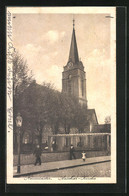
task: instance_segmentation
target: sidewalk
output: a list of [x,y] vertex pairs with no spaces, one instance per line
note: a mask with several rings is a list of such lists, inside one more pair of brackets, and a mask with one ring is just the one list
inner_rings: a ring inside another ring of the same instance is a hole
[[17,169],[16,165],[13,169],[13,171],[14,177],[18,177],[27,176],[34,174],[49,172],[50,172],[63,169],[76,167],[86,165],[97,164],[105,162],[107,162],[111,161],[111,157],[109,156],[100,156],[102,157],[97,157],[87,158],[85,162],[82,161],[82,159],[70,160],[65,160],[61,161],[53,162],[42,163],[41,165],[37,165],[35,166],[31,164],[32,165],[22,165],[21,168],[21,173],[19,174],[17,173]]

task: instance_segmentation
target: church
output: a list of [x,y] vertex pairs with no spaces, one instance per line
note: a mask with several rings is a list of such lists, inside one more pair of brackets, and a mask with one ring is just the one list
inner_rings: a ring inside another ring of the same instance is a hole
[[87,96],[86,85],[86,74],[83,63],[82,62],[79,58],[79,56],[77,44],[75,32],[75,22],[73,19],[73,30],[72,35],[70,48],[68,60],[67,64],[64,67],[64,69],[62,73],[62,92],[68,93],[70,95],[76,96],[78,100],[81,105],[86,105],[88,113],[89,119],[90,131],[92,131],[92,127],[95,125],[98,125],[97,115],[96,114],[95,109],[89,109],[88,106]]
[[[86,148],[93,149],[94,145],[97,149],[97,145],[99,145],[103,142],[98,141],[100,140],[98,139],[95,140],[100,142],[97,144],[91,140],[94,138],[92,136],[91,139],[85,139],[90,137],[90,135],[94,135],[94,133],[102,135],[101,133],[106,133],[106,134],[111,132],[111,124],[99,124],[97,119],[97,115],[96,114],[95,109],[89,109],[88,106],[86,84],[86,75],[85,68],[82,62],[79,58],[78,50],[75,32],[75,28],[74,19],[73,21],[73,28],[70,48],[68,60],[67,64],[64,67],[64,69],[62,73],[62,92],[66,93],[73,96],[77,98],[79,103],[86,106],[88,115],[88,124],[85,128],[83,133],[80,135],[75,127],[71,127],[70,132],[70,134],[64,134],[64,128],[60,127],[59,132],[59,134],[53,135],[52,129],[49,124],[45,124],[44,130],[42,134],[42,145],[46,145],[46,141],[51,145],[53,140],[56,138],[59,150],[65,149],[69,147],[70,143],[69,144],[70,140],[74,145],[75,146],[77,146],[78,141],[81,141],[80,137],[82,137],[83,143],[88,146]],[[32,145],[33,145],[38,142],[40,137],[39,132],[35,130],[32,123],[28,123],[28,122],[24,120],[24,125],[23,129],[24,129],[22,137],[22,151],[25,152],[30,152],[32,149]],[[35,80],[30,86],[29,85],[20,98],[21,102],[22,103],[25,104],[25,100],[27,101],[28,100],[28,96],[30,97],[29,102],[31,102],[31,93],[35,92],[36,89],[43,89],[42,85],[37,84]],[[16,143],[17,145],[16,138],[17,137],[14,137],[14,144]],[[76,141],[71,137],[76,136]],[[17,153],[17,150],[14,145],[14,149],[15,149]],[[72,138],[67,140],[67,137]],[[49,149],[51,149],[51,146],[49,146]],[[85,133],[85,137],[83,137],[84,135]],[[102,145],[106,145],[106,142],[105,144]]]
[[86,74],[83,63],[82,62],[79,58],[79,57],[76,38],[75,32],[75,28],[74,19],[73,22],[73,29],[70,48],[68,60],[67,64],[64,67],[64,69],[62,73],[62,92],[66,93],[73,96],[77,98],[79,103],[86,106],[88,114],[88,126],[86,126],[83,133],[77,133],[75,129],[71,129],[69,134],[61,134],[49,135],[48,138],[49,148],[51,152],[52,147],[51,143],[55,140],[58,147],[58,151],[69,151],[69,148],[71,144],[75,147],[76,150],[78,149],[79,154],[76,153],[76,157],[80,158],[80,154],[79,150],[83,151],[83,149],[87,150],[88,156],[90,157],[92,153],[96,152],[97,153],[91,156],[100,156],[100,150],[104,153],[106,152],[106,156],[110,151],[110,125],[108,124],[99,124],[97,119],[97,115],[96,114],[95,109],[89,109],[88,106],[87,96],[86,85]]

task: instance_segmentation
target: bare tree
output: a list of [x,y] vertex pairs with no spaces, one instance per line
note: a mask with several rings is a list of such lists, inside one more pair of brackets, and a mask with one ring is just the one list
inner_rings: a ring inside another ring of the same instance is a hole
[[18,95],[19,97],[20,95],[28,86],[32,81],[32,71],[29,70],[27,65],[27,61],[22,57],[21,56],[18,52],[15,52],[13,56],[13,89],[14,99],[17,99]]

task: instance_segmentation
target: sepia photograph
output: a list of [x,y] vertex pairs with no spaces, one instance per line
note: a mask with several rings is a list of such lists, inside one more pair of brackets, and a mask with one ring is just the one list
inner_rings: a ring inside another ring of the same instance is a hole
[[6,35],[7,71],[6,75],[7,113],[6,115],[7,119],[7,153],[7,163],[6,167],[7,171],[7,184],[31,183],[38,184],[64,184],[111,183],[116,183],[116,153],[116,69],[116,7],[6,7]]

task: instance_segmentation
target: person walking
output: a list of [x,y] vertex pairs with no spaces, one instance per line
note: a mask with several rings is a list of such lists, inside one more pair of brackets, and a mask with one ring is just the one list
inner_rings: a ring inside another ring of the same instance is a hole
[[52,143],[52,147],[54,153],[55,152],[57,148],[56,142],[55,139]]
[[45,144],[44,150],[48,150],[48,145],[47,140]]
[[39,145],[37,145],[34,151],[35,156],[36,158],[34,166],[35,165],[36,167],[37,163],[39,163],[40,166],[41,164],[41,160],[40,155],[41,157],[41,150]]
[[72,160],[72,156],[75,160],[76,158],[74,152],[75,150],[73,145],[71,145],[70,148],[70,160]]
[[82,159],[85,163],[86,155],[86,154],[83,150],[82,155]]

